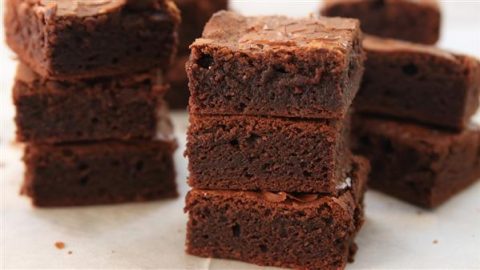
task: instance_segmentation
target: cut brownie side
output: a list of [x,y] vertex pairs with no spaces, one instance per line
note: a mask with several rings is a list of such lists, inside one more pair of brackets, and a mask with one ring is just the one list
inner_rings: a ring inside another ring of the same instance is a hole
[[212,15],[219,10],[224,10],[228,8],[228,0],[174,0],[181,12],[182,18],[182,22],[179,29],[179,37],[180,41],[179,46],[179,53],[183,55],[190,53],[189,46],[194,40],[202,35],[203,28]]
[[177,196],[174,165],[172,155],[177,146],[175,141],[157,141],[115,142],[53,145],[28,144],[25,153],[26,175],[22,193],[31,197],[34,205],[42,207],[67,206],[74,206],[146,201],[164,198],[172,198]]
[[349,168],[349,148],[347,142],[349,127],[349,121],[307,120],[301,120],[244,116],[219,116],[191,115],[187,139],[187,147],[186,154],[189,160],[189,183],[193,188],[206,189],[261,190],[276,191],[338,194]]
[[363,64],[364,56],[360,40],[361,36],[358,20],[334,18],[326,18],[292,19],[280,16],[262,17],[243,17],[232,12],[220,12],[215,14],[206,26],[202,38],[196,40],[191,47],[192,51],[187,67],[187,73],[189,77],[190,99],[190,111],[197,114],[250,115],[313,118],[340,118],[344,117],[358,89],[363,72]]
[[337,197],[314,194],[294,194],[284,193],[202,190],[194,189],[187,195],[186,210],[189,214],[189,221],[187,229],[187,252],[196,256],[235,259],[265,266],[274,266],[303,269],[344,269],[354,245],[353,240],[363,221],[362,197],[369,166],[364,159],[356,159],[350,174],[353,186]]
[[361,27],[364,32],[382,37],[400,39],[418,43],[429,44],[434,44],[439,40],[440,32],[441,14],[439,5],[437,0],[424,0],[420,1],[412,0],[326,0],[325,4],[321,12],[324,16],[334,16],[351,18],[355,18],[361,20]]
[[461,130],[469,123],[471,117],[476,111],[479,105],[480,83],[480,64],[478,60],[468,56],[452,54],[437,48],[392,40],[369,37],[364,40],[364,45],[368,58],[365,65],[365,75],[359,92],[355,100],[354,105],[357,111],[386,115],[418,121],[423,123]]
[[104,78],[63,82],[46,79],[37,75],[24,65],[20,63],[17,73],[13,94],[16,111],[17,139],[24,142],[46,142],[50,143],[76,141],[88,141],[110,139],[120,139],[124,140],[138,138],[153,139],[157,128],[157,117],[163,118],[167,117],[157,115],[164,105],[160,103],[167,87],[162,83],[161,74],[155,71],[148,73],[109,78]]
[[369,181],[371,187],[411,203],[424,207],[431,208],[436,207],[480,178],[480,130],[476,127],[470,127],[458,134],[401,122],[364,116],[355,116],[353,122],[353,142],[355,151],[369,158],[372,165],[372,170]]
[[5,21],[6,39],[10,47],[17,53],[19,58],[44,77],[60,79],[89,78],[103,76],[108,76],[145,70],[156,67],[164,69],[168,68],[178,43],[176,31],[180,20],[179,12],[171,0],[126,1],[122,0],[93,1],[83,0],[76,1],[44,0],[7,0]]

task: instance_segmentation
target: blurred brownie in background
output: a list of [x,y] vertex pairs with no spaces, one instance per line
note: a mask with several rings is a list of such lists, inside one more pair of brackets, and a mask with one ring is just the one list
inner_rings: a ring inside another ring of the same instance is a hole
[[202,35],[203,28],[212,15],[219,10],[224,10],[228,8],[228,0],[174,0],[181,12],[182,20],[179,30],[179,43],[178,56],[175,61],[172,68],[167,73],[167,80],[170,84],[172,90],[166,95],[166,99],[172,109],[187,109],[189,93],[188,88],[188,79],[185,70],[185,64],[188,59],[190,52],[189,46],[194,42],[194,40]]
[[369,186],[376,189],[421,207],[432,208],[438,206],[476,181],[480,178],[480,129],[476,126],[470,126],[460,132],[452,132],[384,118],[378,118],[362,115],[357,115],[353,118],[352,137],[353,151],[370,159],[372,169],[369,180]]
[[356,18],[361,21],[361,27],[364,32],[382,37],[400,39],[418,43],[429,44],[435,44],[439,39],[440,34],[441,14],[439,4],[437,0],[424,0],[420,1],[416,0],[325,0],[324,6],[321,12],[323,16],[339,17]]
[[157,128],[158,118],[164,118],[169,116],[158,114],[165,109],[163,97],[168,88],[163,82],[161,72],[157,70],[125,76],[107,77],[68,81],[56,81],[40,76],[35,73],[24,64],[20,63],[17,72],[13,92],[13,98],[16,109],[17,139],[22,142],[49,143],[80,141],[90,141],[110,139],[145,139],[149,140],[155,137]]
[[175,140],[163,138],[157,140],[145,141],[131,141],[125,142],[111,141],[54,145],[42,144],[27,144],[24,159],[26,170],[22,193],[32,198],[33,205],[43,207],[76,206],[146,201],[167,198],[172,198],[178,196],[176,189],[175,179],[176,175],[173,160],[173,153],[177,147]]
[[457,130],[461,130],[469,124],[471,116],[475,113],[479,105],[480,85],[480,62],[475,58],[463,55],[451,53],[431,46],[421,45],[395,40],[367,37],[363,43],[367,56],[365,64],[365,73],[360,90],[354,102],[355,109],[359,112],[386,115]]
[[110,76],[147,70],[153,68],[167,69],[175,53],[178,40],[176,31],[180,20],[179,11],[171,0],[126,1],[122,0],[95,1],[83,0],[73,1],[21,0],[7,0],[5,20],[6,40],[8,44],[21,60],[42,76],[61,80]]

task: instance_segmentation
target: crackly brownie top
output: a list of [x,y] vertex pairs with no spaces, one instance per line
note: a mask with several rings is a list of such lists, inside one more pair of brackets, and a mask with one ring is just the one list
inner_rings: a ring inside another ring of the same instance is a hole
[[321,18],[310,18],[294,19],[283,16],[275,16],[245,17],[229,11],[220,11],[213,16],[207,24],[204,30],[202,38],[197,39],[192,46],[198,46],[209,45],[223,47],[227,47],[233,50],[253,51],[280,50],[294,50],[300,48],[305,50],[326,49],[345,53],[352,49],[353,43],[359,34],[359,23],[356,19],[333,18],[319,17]]
[[[26,2],[34,6],[37,11],[45,14],[48,16],[66,17],[70,16],[77,17],[85,17],[99,15],[116,11],[127,5],[138,8],[141,7],[147,7],[152,4],[155,0],[26,0]],[[166,4],[173,5],[173,2],[166,0]]]

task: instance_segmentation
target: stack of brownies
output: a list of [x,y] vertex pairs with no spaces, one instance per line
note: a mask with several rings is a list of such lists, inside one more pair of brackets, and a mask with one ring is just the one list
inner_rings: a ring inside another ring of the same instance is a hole
[[470,123],[472,115],[478,110],[480,89],[480,62],[472,57],[445,51],[429,45],[423,45],[418,43],[433,44],[439,39],[440,11],[437,1],[414,1],[410,0],[388,1],[372,1],[360,0],[350,1],[330,0],[321,12],[325,15],[360,18],[364,32],[386,37],[409,40],[405,41],[369,36],[362,42],[367,55],[364,80],[354,104],[357,113],[353,121],[353,137],[356,151],[370,158],[372,169],[369,186],[419,206],[430,208],[436,207],[480,178],[480,128]]
[[177,44],[176,30],[180,20],[179,13],[174,4],[168,0],[134,1],[114,0],[99,1],[23,0],[7,0],[6,5],[6,15],[5,22],[7,43],[17,54],[20,60],[13,92],[17,112],[16,119],[18,140],[27,143],[24,157],[26,173],[22,192],[31,197],[35,206],[67,206],[140,201],[177,196],[172,155],[176,148],[176,141],[172,138],[169,117],[161,99],[167,89],[162,80],[162,74],[169,66]]
[[193,188],[186,197],[186,209],[189,213],[187,240],[187,252],[198,256],[236,259],[257,264],[312,269],[342,268],[355,252],[354,238],[363,222],[363,194],[369,166],[367,161],[350,153],[348,142],[350,127],[349,108],[358,90],[363,71],[364,54],[361,45],[361,33],[358,20],[333,18],[293,19],[279,16],[263,17],[244,17],[231,12],[222,11],[214,15],[205,27],[202,38],[197,39],[191,47],[192,51],[187,67],[190,91],[190,121],[186,154],[189,159],[189,184]]
[[182,14],[182,21],[179,30],[179,47],[177,57],[176,57],[172,67],[166,75],[166,81],[171,85],[171,91],[168,91],[165,98],[168,104],[171,109],[180,109],[184,110],[187,108],[189,96],[188,83],[188,79],[185,70],[185,65],[188,60],[190,52],[189,47],[195,39],[201,36],[204,25],[216,11],[223,10],[228,8],[228,0],[174,0]]

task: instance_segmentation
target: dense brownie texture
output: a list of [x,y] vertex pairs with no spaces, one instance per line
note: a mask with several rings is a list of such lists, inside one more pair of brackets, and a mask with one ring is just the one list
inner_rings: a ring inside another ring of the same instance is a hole
[[353,239],[363,223],[362,197],[369,166],[363,159],[356,159],[351,174],[353,185],[338,197],[315,194],[290,194],[283,192],[278,193],[206,190],[193,189],[186,197],[186,210],[189,214],[189,221],[187,229],[187,252],[195,256],[235,259],[264,266],[275,266],[302,269],[343,269],[349,259],[353,258],[354,244]]
[[62,0],[6,0],[6,14],[5,18],[6,40],[9,45],[22,61],[26,63],[42,76],[60,79],[87,78],[103,76],[108,76],[145,70],[156,67],[167,69],[174,54],[177,43],[177,28],[180,21],[179,12],[171,0],[155,0],[137,1],[115,0],[99,1],[80,0],[76,1]]
[[202,38],[196,40],[192,47],[192,53],[187,64],[187,73],[189,77],[190,99],[190,112],[200,114],[220,114],[229,115],[236,114],[312,118],[341,118],[346,114],[357,91],[363,72],[364,55],[361,44],[361,34],[358,20],[335,18],[316,18],[294,19],[280,16],[260,17],[244,17],[232,12],[221,11],[215,14],[205,27]]
[[189,47],[195,39],[200,37],[202,34],[203,28],[212,15],[219,10],[224,10],[228,8],[228,0],[174,0],[174,1],[181,12],[182,20],[179,30],[179,52],[182,56],[190,53]]
[[470,127],[459,133],[448,132],[412,124],[390,120],[374,118],[365,116],[355,116],[353,122],[353,133],[355,151],[369,158],[372,166],[372,170],[369,181],[371,187],[416,205],[429,208],[436,207],[480,178],[480,130],[476,127]]
[[338,194],[349,170],[349,147],[347,142],[349,131],[349,119],[344,121],[326,120],[302,120],[245,116],[220,116],[190,115],[190,125],[187,136],[187,146],[186,155],[189,160],[189,183],[192,187],[202,189],[266,190],[271,191],[322,193]]
[[324,16],[334,16],[351,18],[355,18],[361,20],[361,27],[364,32],[382,37],[400,39],[418,43],[429,44],[435,44],[439,39],[440,34],[441,14],[439,5],[437,0],[424,0],[420,1],[414,0],[326,0],[325,4],[321,12]]
[[22,193],[31,197],[35,206],[47,207],[62,206],[74,206],[144,201],[166,198],[172,198],[177,196],[173,159],[172,155],[177,146],[174,140],[158,141],[116,142],[111,141],[98,143],[70,144],[54,145],[28,144],[25,153],[26,175]]
[[105,78],[64,82],[46,79],[34,73],[24,64],[20,64],[17,73],[13,94],[16,111],[17,137],[19,141],[28,142],[45,142],[49,143],[79,141],[88,141],[110,139],[120,139],[124,140],[138,138],[152,139],[155,135],[159,117],[162,121],[167,116],[159,113],[163,109],[162,98],[167,87],[162,82],[161,75],[157,70],[147,73]]
[[468,56],[453,54],[433,47],[420,45],[392,40],[369,37],[364,40],[364,47],[367,53],[367,60],[365,66],[365,75],[359,92],[354,102],[357,111],[379,114],[403,118],[433,125],[461,130],[469,123],[471,117],[476,111],[479,104],[480,82],[480,62]]
[[170,85],[171,90],[167,92],[165,98],[171,109],[180,109],[184,110],[187,108],[189,96],[188,84],[188,80],[187,75],[185,69],[185,65],[188,60],[189,56],[184,56],[176,59],[173,65],[166,75],[166,80]]

